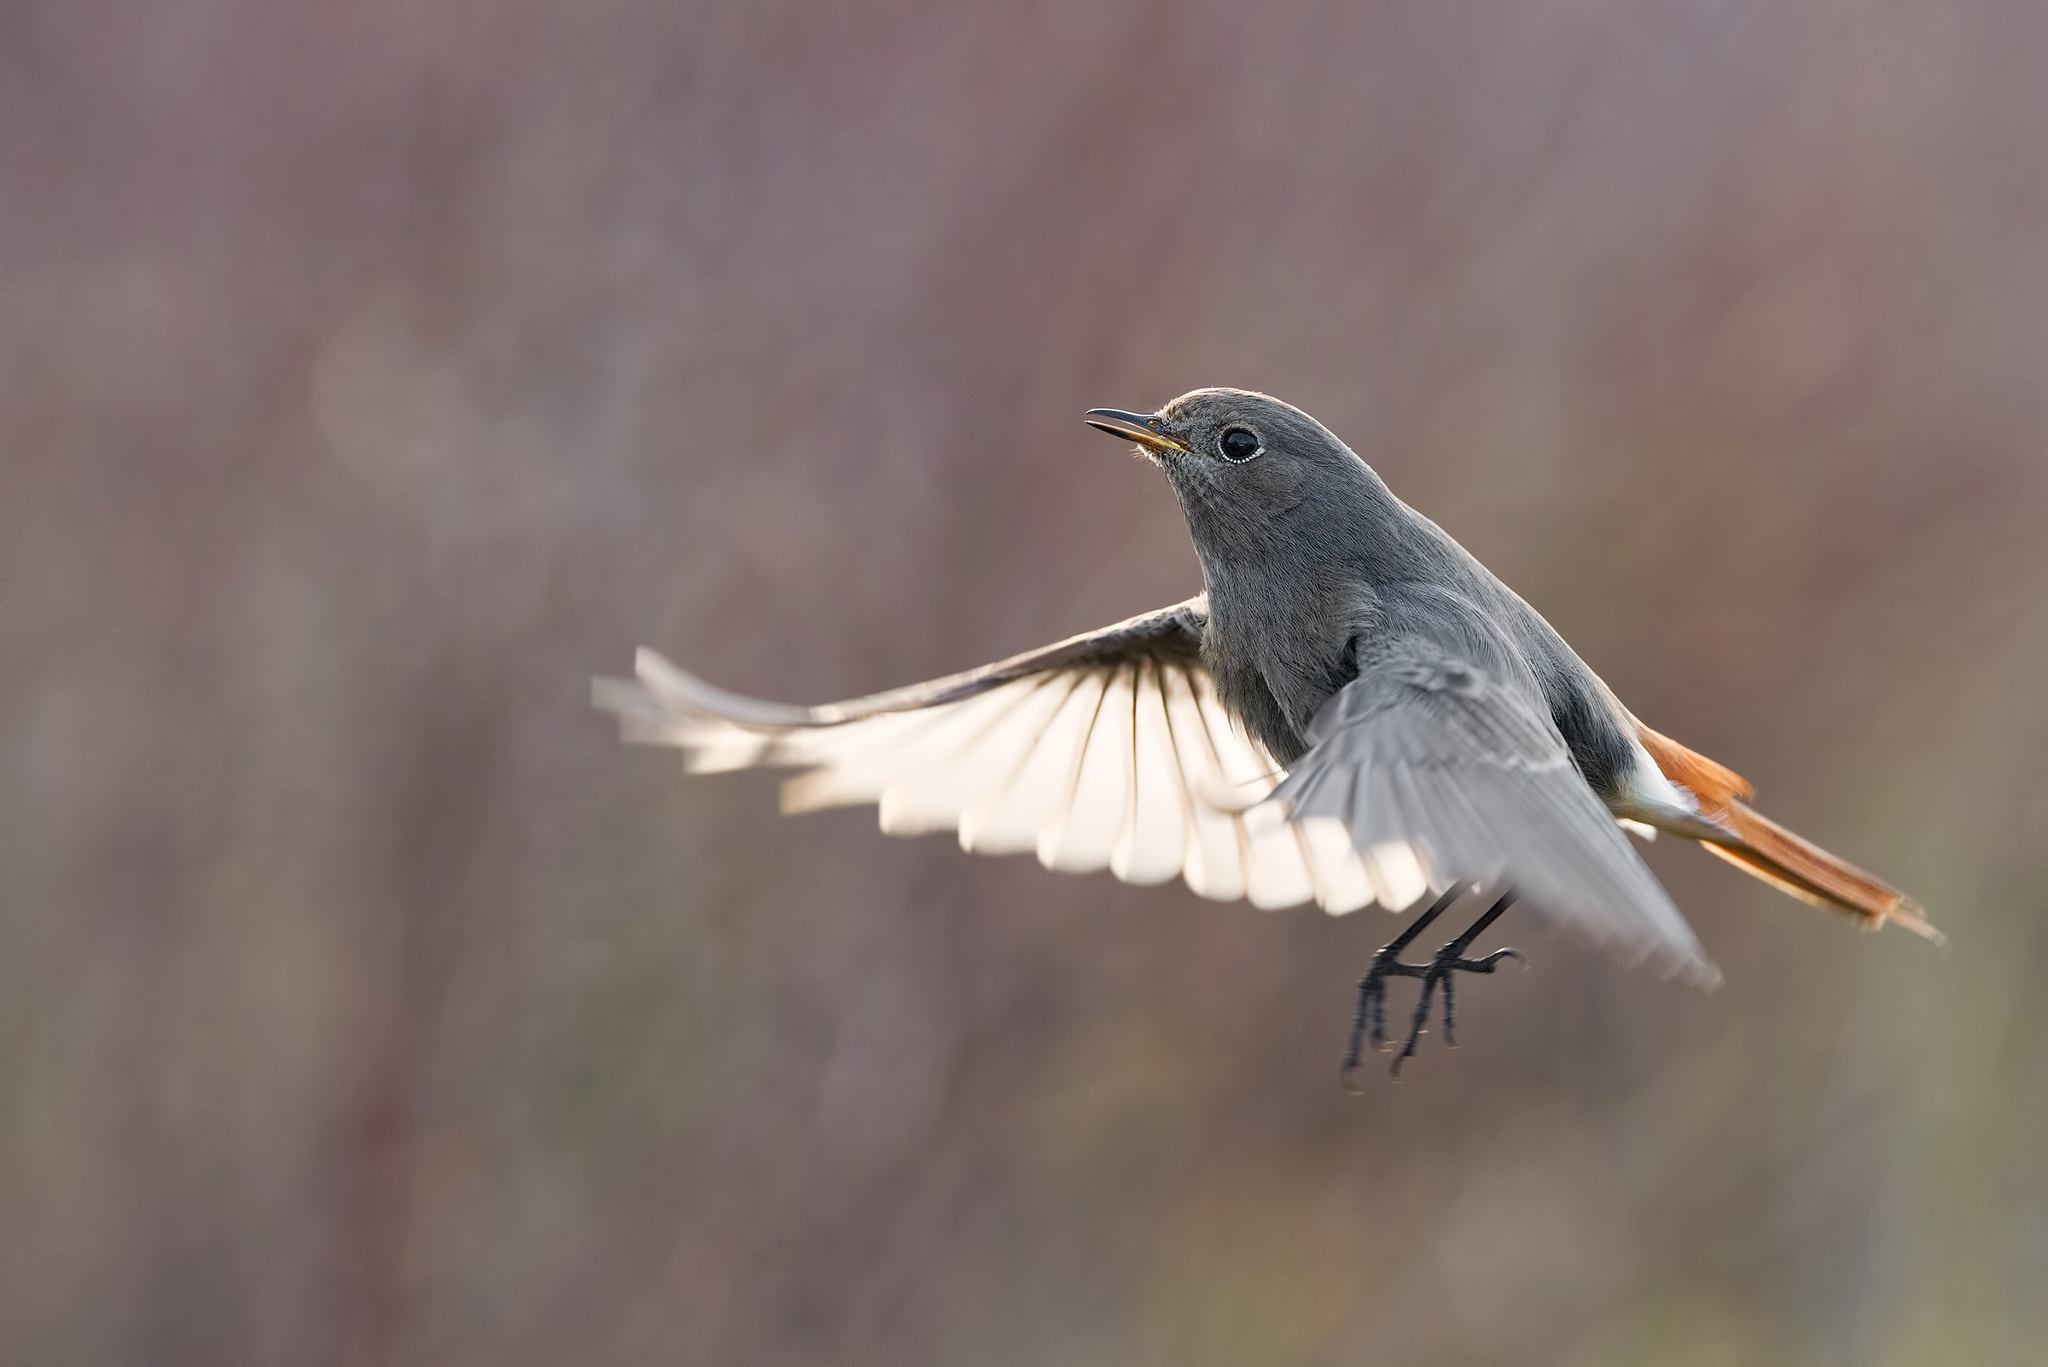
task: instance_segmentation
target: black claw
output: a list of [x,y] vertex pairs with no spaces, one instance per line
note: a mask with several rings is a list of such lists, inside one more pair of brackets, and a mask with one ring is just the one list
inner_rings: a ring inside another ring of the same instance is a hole
[[1439,917],[1465,889],[1453,886],[1392,941],[1377,952],[1365,976],[1359,981],[1359,995],[1339,1082],[1347,1090],[1358,1091],[1355,1082],[1368,1036],[1376,1049],[1386,1049],[1385,1015],[1386,979],[1393,977],[1420,978],[1421,987],[1405,1041],[1391,1064],[1390,1073],[1398,1079],[1403,1062],[1416,1054],[1439,985],[1442,991],[1445,1044],[1455,1047],[1455,973],[1460,972],[1491,974],[1502,960],[1511,959],[1527,964],[1524,956],[1515,949],[1500,949],[1478,960],[1465,957],[1466,950],[1516,899],[1512,888],[1504,892],[1493,905],[1458,937],[1442,946],[1427,964],[1403,963],[1397,956],[1424,929]]
[[1401,963],[1397,956],[1423,930],[1443,913],[1461,894],[1462,888],[1454,887],[1442,895],[1399,935],[1376,953],[1367,972],[1358,985],[1359,993],[1347,1049],[1340,1073],[1340,1083],[1348,1090],[1357,1091],[1355,1083],[1368,1033],[1375,1049],[1383,1048],[1386,1043],[1384,1024],[1385,981],[1388,976],[1422,976],[1425,970],[1419,966]]
[[1454,1035],[1455,1021],[1455,972],[1459,971],[1490,975],[1502,960],[1512,959],[1526,965],[1527,959],[1519,950],[1504,948],[1478,960],[1459,958],[1443,966],[1442,975],[1444,1038],[1447,1046],[1456,1047]]

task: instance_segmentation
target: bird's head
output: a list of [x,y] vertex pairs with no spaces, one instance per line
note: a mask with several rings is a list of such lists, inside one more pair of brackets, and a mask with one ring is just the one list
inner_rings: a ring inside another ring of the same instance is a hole
[[1131,441],[1165,470],[1180,502],[1199,551],[1270,545],[1292,511],[1304,505],[1336,511],[1378,483],[1361,460],[1309,414],[1265,394],[1229,388],[1206,388],[1184,394],[1150,415],[1107,408],[1090,410],[1085,420],[1096,429]]

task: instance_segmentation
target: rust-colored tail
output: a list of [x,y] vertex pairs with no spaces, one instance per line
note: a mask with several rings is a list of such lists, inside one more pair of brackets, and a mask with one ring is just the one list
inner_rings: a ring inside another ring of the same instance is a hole
[[1872,930],[1891,920],[1933,942],[1945,942],[1941,933],[1928,923],[1919,904],[1905,894],[1761,815],[1744,802],[1754,790],[1740,775],[1637,723],[1640,739],[1667,778],[1688,788],[1699,801],[1700,813],[1729,834],[1727,842],[1701,838],[1702,847],[1802,901],[1854,915]]

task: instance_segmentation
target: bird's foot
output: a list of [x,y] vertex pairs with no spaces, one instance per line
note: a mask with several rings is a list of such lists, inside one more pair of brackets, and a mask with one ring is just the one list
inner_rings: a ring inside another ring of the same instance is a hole
[[1505,890],[1492,906],[1459,936],[1442,946],[1427,964],[1403,963],[1398,955],[1468,889],[1458,884],[1443,894],[1404,931],[1376,953],[1365,976],[1360,980],[1357,1006],[1341,1074],[1344,1087],[1353,1090],[1368,1035],[1375,1049],[1384,1049],[1390,1044],[1384,1027],[1387,979],[1398,977],[1420,978],[1421,987],[1405,1042],[1391,1064],[1391,1074],[1398,1079],[1404,1061],[1415,1054],[1436,994],[1441,989],[1445,1043],[1455,1047],[1455,973],[1491,974],[1504,959],[1527,963],[1521,952],[1507,947],[1477,960],[1465,956],[1471,944],[1515,901],[1513,889]]

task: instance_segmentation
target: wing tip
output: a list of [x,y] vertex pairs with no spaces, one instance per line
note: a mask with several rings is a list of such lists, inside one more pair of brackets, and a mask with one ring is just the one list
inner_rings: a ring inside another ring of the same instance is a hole
[[623,721],[626,716],[648,710],[649,697],[644,686],[635,681],[606,676],[595,676],[590,680],[589,699],[593,710],[613,714]]
[[1724,976],[1718,967],[1696,949],[1693,954],[1675,965],[1664,975],[1668,978],[1680,978],[1705,993],[1714,993],[1724,983]]
[[613,716],[621,743],[639,745],[688,745],[681,733],[684,722],[657,694],[638,681],[600,676],[590,680],[590,704],[593,710]]

